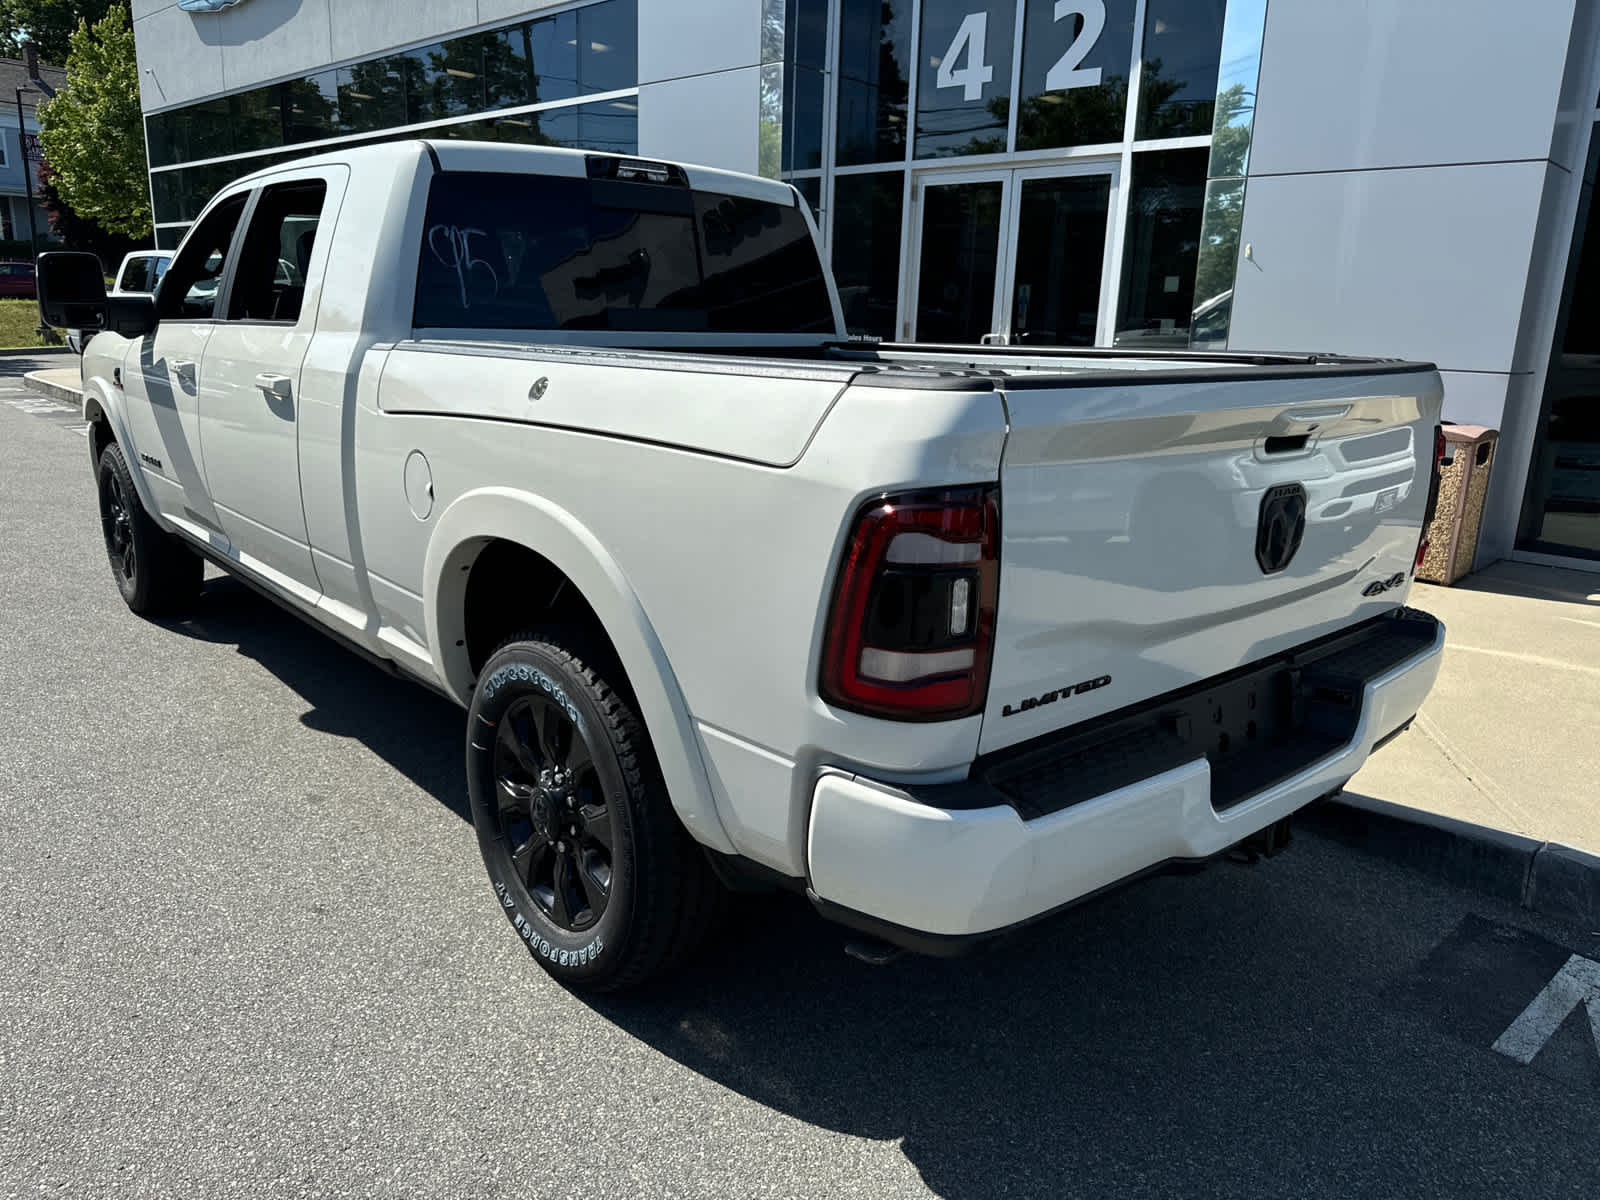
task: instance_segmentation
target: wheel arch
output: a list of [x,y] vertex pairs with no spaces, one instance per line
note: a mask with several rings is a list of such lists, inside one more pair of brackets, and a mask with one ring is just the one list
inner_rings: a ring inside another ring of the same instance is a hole
[[168,528],[157,507],[128,432],[120,394],[97,376],[84,380],[82,417],[89,426],[89,442],[94,469],[98,470],[99,459],[107,445],[114,442],[122,447],[138,499],[153,521],[164,530]]
[[452,502],[440,516],[429,541],[424,568],[425,615],[429,648],[442,685],[460,704],[469,705],[476,679],[468,622],[468,591],[474,565],[489,547],[506,543],[547,561],[580,596],[608,640],[638,704],[639,715],[652,742],[674,808],[683,824],[699,842],[725,853],[736,852],[719,816],[692,720],[666,654],[638,598],[617,563],[593,533],[567,511],[538,496],[515,489],[495,487],[470,491]]

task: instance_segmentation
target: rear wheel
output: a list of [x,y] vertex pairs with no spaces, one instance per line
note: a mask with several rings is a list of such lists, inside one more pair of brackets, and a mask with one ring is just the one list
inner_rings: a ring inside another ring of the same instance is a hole
[[183,543],[158,527],[143,507],[135,489],[127,462],[119,445],[111,441],[102,452],[98,461],[97,484],[104,543],[117,585],[127,606],[137,614],[150,616],[180,612],[193,603],[203,583],[203,561]]
[[697,944],[712,920],[721,890],[703,854],[674,816],[646,733],[612,680],[581,653],[571,633],[533,630],[503,643],[484,667],[469,710],[467,763],[471,809],[481,851],[500,905],[525,945],[547,971],[568,986],[599,992],[635,985],[679,960]]

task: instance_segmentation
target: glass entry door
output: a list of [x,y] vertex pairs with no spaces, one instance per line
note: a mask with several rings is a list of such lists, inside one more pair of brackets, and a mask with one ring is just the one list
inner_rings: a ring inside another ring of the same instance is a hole
[[1000,242],[1006,215],[1007,182],[1004,176],[970,178],[962,175],[927,184],[920,189],[920,246],[916,261],[920,267],[916,287],[914,340],[945,343],[975,343],[994,330],[994,304],[1000,268]]
[[1085,346],[1106,342],[1109,332],[1111,267],[1113,256],[1111,211],[1117,187],[1117,165],[1100,163],[1078,167],[1047,167],[955,174],[929,174],[917,183],[915,198],[916,257],[912,260],[901,325],[904,337],[923,342]]

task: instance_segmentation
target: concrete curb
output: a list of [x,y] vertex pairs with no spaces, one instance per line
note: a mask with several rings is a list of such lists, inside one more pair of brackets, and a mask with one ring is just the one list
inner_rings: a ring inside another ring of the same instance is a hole
[[69,346],[49,346],[6,348],[0,349],[0,358],[66,355],[74,353]]
[[1365,852],[1415,868],[1428,875],[1516,903],[1536,913],[1590,929],[1600,929],[1600,857],[1557,843],[1545,842],[1358,795],[1348,793],[1305,809],[1299,819],[1302,826]]
[[42,372],[29,372],[23,376],[32,388],[49,398],[76,406],[82,403],[82,389],[70,387],[42,378]]

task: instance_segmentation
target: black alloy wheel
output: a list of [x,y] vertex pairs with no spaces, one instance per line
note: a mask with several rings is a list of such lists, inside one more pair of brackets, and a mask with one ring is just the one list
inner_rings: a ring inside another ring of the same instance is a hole
[[480,849],[498,905],[525,947],[542,968],[568,987],[612,992],[634,986],[682,961],[715,925],[724,894],[705,855],[677,819],[650,741],[615,656],[582,629],[531,629],[505,640],[481,667],[467,717],[466,762],[470,807]]
[[123,481],[115,470],[102,472],[102,526],[108,557],[121,585],[132,588],[136,580],[138,564],[133,530],[132,515]]
[[178,614],[193,604],[203,584],[204,564],[197,555],[173,535],[161,529],[144,508],[121,446],[113,441],[105,445],[96,461],[97,489],[104,545],[119,591],[131,611],[146,616]]
[[560,928],[576,933],[592,928],[605,913],[613,877],[613,853],[617,837],[612,811],[599,784],[591,749],[571,718],[548,696],[527,695],[514,702],[501,719],[494,743],[494,774],[500,833],[507,839],[517,878],[543,913]]

